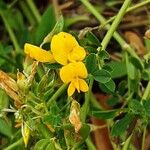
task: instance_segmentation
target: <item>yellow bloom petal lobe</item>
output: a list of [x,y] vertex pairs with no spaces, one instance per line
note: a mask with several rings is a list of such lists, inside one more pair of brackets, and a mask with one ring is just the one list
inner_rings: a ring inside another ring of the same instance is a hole
[[74,70],[76,75],[81,78],[87,78],[88,74],[87,70],[83,62],[77,62],[75,63],[74,64]]
[[72,96],[74,94],[75,90],[74,84],[71,82],[69,85],[67,92],[68,92],[68,96]]
[[77,78],[73,79],[72,83],[74,84],[75,90],[76,88],[79,94],[80,92],[79,80],[80,79]]
[[72,96],[75,91],[75,88],[80,94],[80,91],[85,92],[89,91],[88,90],[88,86],[87,84],[83,79],[87,77],[87,70],[84,64],[85,63],[79,62],[73,62],[75,63],[70,63],[67,65],[61,68],[60,72],[60,76],[61,80],[65,83],[67,83],[71,82],[68,88],[68,96]]
[[49,51],[47,51],[39,47],[35,46],[31,44],[26,43],[24,47],[24,52],[30,57],[40,62],[48,62],[52,63],[55,62],[55,61],[51,52]]
[[61,68],[60,73],[61,80],[65,83],[69,83],[70,82],[74,79],[75,75],[74,65],[71,63]]
[[68,59],[70,62],[81,61],[85,58],[86,54],[86,53],[83,47],[79,46],[75,46],[77,47],[74,47],[72,51],[68,54]]
[[58,33],[59,34],[53,36],[51,43],[51,50],[53,54],[55,60],[59,63],[63,65],[66,65],[70,62],[82,61],[85,58],[86,54],[86,53],[83,47],[79,46],[78,42],[76,40],[71,34],[63,32],[62,32]]
[[82,92],[87,92],[89,88],[88,87],[87,83],[82,79],[79,79],[79,83],[80,89]]

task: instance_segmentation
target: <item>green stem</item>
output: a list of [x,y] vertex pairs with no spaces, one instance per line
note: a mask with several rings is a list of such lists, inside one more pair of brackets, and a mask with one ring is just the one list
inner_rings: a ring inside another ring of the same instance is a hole
[[150,0],[146,0],[133,6],[128,9],[127,8],[127,12],[133,11],[134,10],[147,4],[150,3]]
[[101,44],[102,45],[102,49],[105,50],[110,40],[118,26],[121,21],[121,20],[126,12],[126,11],[129,6],[131,2],[131,0],[125,0],[120,10],[111,26],[104,38]]
[[47,128],[45,124],[41,123],[40,124],[39,122],[38,127],[39,134],[41,134],[43,138],[47,139],[48,138],[52,138],[53,137],[53,133]]
[[150,81],[149,81],[146,88],[142,98],[142,100],[145,100],[149,98],[150,96]]
[[130,73],[129,67],[130,67],[128,54],[129,53],[125,53],[125,59],[126,65],[127,73],[128,87],[128,94],[129,98],[131,94],[131,86]]
[[89,150],[96,150],[96,148],[91,140],[91,138],[89,136],[86,140],[86,144]]
[[[113,36],[120,45],[122,48],[123,49],[127,51],[134,57],[138,58],[137,54],[135,52],[131,47],[132,46],[129,46],[123,38],[116,32],[114,32]],[[97,19],[101,24],[103,24],[107,21],[106,20],[93,6],[86,0],[80,0],[86,7]],[[110,29],[110,25],[109,24],[104,27],[108,30]]]
[[17,64],[10,59],[10,58],[0,55],[0,58],[6,60],[8,62],[9,62],[10,65],[17,67]]
[[147,125],[145,125],[143,134],[142,141],[142,146],[141,150],[145,150],[145,141],[147,128]]
[[58,6],[58,0],[52,0],[52,2],[55,14],[56,21],[58,21],[60,14],[61,13]]
[[25,2],[21,0],[20,2],[19,0],[19,4],[21,8],[21,9],[26,17],[30,24],[34,26],[35,24],[35,22],[33,18],[35,17],[30,13],[30,10]]
[[122,150],[128,150],[129,148],[132,137],[132,133],[125,142],[123,146]]
[[90,18],[86,15],[78,15],[80,16],[75,16],[71,18],[72,17],[65,18],[65,26],[68,27],[78,22],[83,21],[88,21],[89,19]]
[[20,139],[12,144],[3,150],[11,150],[15,148],[17,146],[23,143],[23,138]]
[[26,0],[26,1],[32,12],[35,17],[37,22],[40,23],[41,20],[41,16],[34,2],[32,1],[34,0]]
[[[147,1],[142,2],[130,7],[130,8],[127,9],[126,13],[127,13],[134,10],[147,4],[150,3],[150,0],[145,0]],[[114,16],[112,17],[103,24],[98,27],[101,28],[112,22],[116,17],[117,16]]]
[[18,42],[16,37],[12,29],[11,28],[11,27],[9,23],[4,14],[5,13],[0,12],[0,14],[4,23],[5,26],[7,30],[13,44],[16,51],[16,53],[20,53],[21,51],[20,52],[21,49]]
[[63,84],[55,93],[49,100],[48,99],[47,106],[50,107],[50,106],[53,102],[57,100],[57,99],[66,89],[68,85],[67,84]]
[[90,76],[90,78],[89,89],[87,93],[85,93],[85,101],[81,109],[81,121],[84,123],[86,119],[89,109],[89,104],[91,96],[91,94],[93,83],[94,80],[92,76]]
[[19,0],[15,0],[11,2],[8,6],[8,8],[11,8],[15,6],[15,5],[18,1]]

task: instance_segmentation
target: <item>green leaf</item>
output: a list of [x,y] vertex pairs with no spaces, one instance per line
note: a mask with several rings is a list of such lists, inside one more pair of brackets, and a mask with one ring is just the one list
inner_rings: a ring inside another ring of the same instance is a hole
[[148,100],[144,100],[143,103],[144,108],[147,116],[150,117],[150,99]]
[[98,47],[99,45],[100,47],[100,42],[96,36],[91,32],[89,32],[91,31],[87,32],[86,36],[87,40],[90,45],[94,45]]
[[63,66],[57,63],[53,63],[51,64],[45,64],[43,65],[50,69],[59,69]]
[[127,81],[124,80],[120,82],[118,86],[118,90],[119,94],[123,96],[125,94],[127,87]]
[[133,80],[136,78],[136,73],[135,75],[136,69],[135,67],[131,62],[127,61],[127,65],[126,63],[127,69],[128,77]]
[[[144,43],[145,43],[146,49],[149,50],[149,52],[150,52],[150,39],[147,39],[145,38],[144,40],[145,40]],[[150,54],[150,53],[149,54]]]
[[129,125],[132,121],[134,117],[134,116],[130,114],[126,114],[125,117],[120,120],[115,122],[112,128],[111,132],[112,136],[117,136],[121,135],[125,132]]
[[111,80],[111,76],[109,72],[103,69],[99,70],[96,71],[92,74],[95,80],[101,83],[106,83]]
[[[144,54],[144,58],[146,62],[147,63],[148,63],[150,59],[150,52],[148,52],[145,56]],[[150,41],[150,40],[149,39],[149,41]]]
[[113,61],[107,64],[107,65],[111,67],[113,70],[111,73],[111,77],[114,78],[118,78],[126,75],[127,73],[126,66],[124,62],[117,62]]
[[35,146],[34,149],[35,150],[42,150],[46,149],[46,148],[50,142],[50,139],[43,139],[39,141],[38,141]]
[[107,104],[110,106],[115,106],[119,101],[119,97],[115,96],[112,97],[107,100]]
[[138,59],[134,57],[131,57],[130,60],[131,62],[137,69],[142,70],[144,69],[144,65],[140,63],[142,62]]
[[38,27],[37,28],[35,37],[36,39],[36,44],[41,44],[44,38],[53,28],[56,22],[56,21],[53,8],[52,6],[49,6],[46,11],[45,11],[43,15],[40,23]]
[[101,50],[98,55],[99,55],[99,58],[103,60],[108,59],[110,58],[109,53],[106,52],[108,51],[102,50]]
[[64,19],[62,15],[61,15],[55,25],[53,29],[44,39],[41,45],[46,44],[44,43],[49,43],[54,35],[62,31],[64,26]]
[[90,126],[86,124],[83,124],[79,132],[80,136],[82,137],[82,141],[85,141],[89,135],[90,133]]
[[[85,49],[90,53],[95,53],[96,54],[97,53],[97,49],[93,47],[89,46],[86,46]],[[83,44],[83,46],[84,46],[84,45]]]
[[51,140],[50,142],[46,148],[46,150],[56,150],[55,145]]
[[97,65],[96,54],[92,53],[91,54],[87,56],[86,61],[86,67],[88,71],[88,73],[92,73],[91,74],[95,72],[98,68]]
[[46,127],[46,125],[40,122],[37,127],[38,129],[38,130],[40,137],[48,139],[49,137],[49,139],[53,137],[53,133]]
[[7,94],[1,89],[0,90],[0,111],[5,108],[8,108],[9,102],[9,98]]
[[95,110],[97,111],[93,111],[92,110],[91,115],[97,118],[107,120],[105,119],[110,119],[115,117],[118,111],[119,110]]
[[113,70],[113,68],[108,65],[105,64],[102,69],[106,70],[111,73]]
[[136,115],[141,115],[144,111],[144,109],[140,102],[140,101],[133,99],[134,100],[130,101],[129,106],[130,113],[131,112]]
[[0,133],[8,137],[11,137],[12,135],[12,129],[10,125],[7,121],[2,118],[0,118]]
[[149,81],[150,79],[150,71],[148,70],[144,70],[142,73],[142,79]]
[[116,86],[113,80],[111,79],[110,81],[103,84],[104,83],[100,83],[99,85],[101,89],[101,90],[107,93],[113,93],[115,90]]

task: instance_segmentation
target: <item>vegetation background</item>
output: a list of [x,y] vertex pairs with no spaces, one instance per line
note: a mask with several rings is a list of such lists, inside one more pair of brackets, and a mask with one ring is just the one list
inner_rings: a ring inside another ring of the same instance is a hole
[[[105,63],[104,69],[111,73],[111,82],[103,84],[101,76],[96,77],[92,89],[94,100],[91,100],[92,107],[87,115],[87,123],[92,128],[91,131],[84,129],[87,133],[82,146],[80,149],[87,149],[92,150],[96,149],[100,150],[123,149],[132,149],[130,150],[139,149],[146,150],[150,149],[149,119],[150,115],[150,61],[149,63],[150,55],[150,0],[131,0],[131,4],[128,8],[125,15],[120,19],[121,23],[117,27],[116,32],[111,39],[106,47],[104,48],[107,52],[101,53],[100,57]],[[62,14],[64,21],[63,31],[71,33],[76,36],[81,44],[88,52],[90,56],[87,60],[88,71],[92,74],[90,65],[94,64],[95,58],[95,50],[104,46],[103,40],[113,21],[125,1],[121,0],[49,0],[0,0],[0,69],[7,73],[15,80],[17,80],[16,74],[18,70],[22,71],[25,66],[24,62],[25,56],[23,49],[25,43],[31,43],[38,46],[42,43],[46,35],[52,31],[56,23],[59,22],[59,16]],[[0,145],[0,149],[10,150],[13,149],[30,149],[24,147],[24,145],[20,139],[22,130],[14,128],[15,120],[13,113],[5,111],[3,110],[13,106],[11,98],[2,90],[0,90]],[[32,145],[34,145],[39,139],[39,138],[30,140],[31,149],[33,149]],[[41,79],[43,75],[39,68],[37,80]],[[1,88],[3,78],[0,75],[0,86]],[[79,97],[81,107],[83,103],[82,98]],[[126,44],[130,44],[130,48],[126,48]],[[46,49],[49,45],[44,45]],[[61,103],[59,106],[65,105]],[[86,137],[90,134],[90,138]]]

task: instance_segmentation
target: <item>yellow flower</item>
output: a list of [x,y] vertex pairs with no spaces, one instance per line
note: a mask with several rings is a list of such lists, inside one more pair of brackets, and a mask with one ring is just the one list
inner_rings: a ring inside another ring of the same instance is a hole
[[55,60],[59,63],[63,65],[67,65],[70,62],[82,61],[85,58],[86,54],[86,53],[83,47],[79,46],[78,42],[76,40],[71,34],[63,32],[62,32],[58,33],[59,34],[53,36],[51,43],[51,50]]
[[31,44],[26,43],[24,47],[24,51],[27,55],[36,60],[40,62],[48,62],[52,63],[55,62],[55,61],[51,52],[49,51],[47,51],[39,47],[35,46]]
[[85,92],[89,91],[88,90],[88,86],[87,83],[83,79],[87,77],[88,73],[87,75],[87,70],[84,64],[85,63],[79,62],[73,62],[75,63],[70,63],[67,65],[61,68],[60,72],[60,76],[61,80],[65,83],[70,83],[68,89],[68,95],[71,96],[72,96],[76,89],[80,94],[80,91]]

